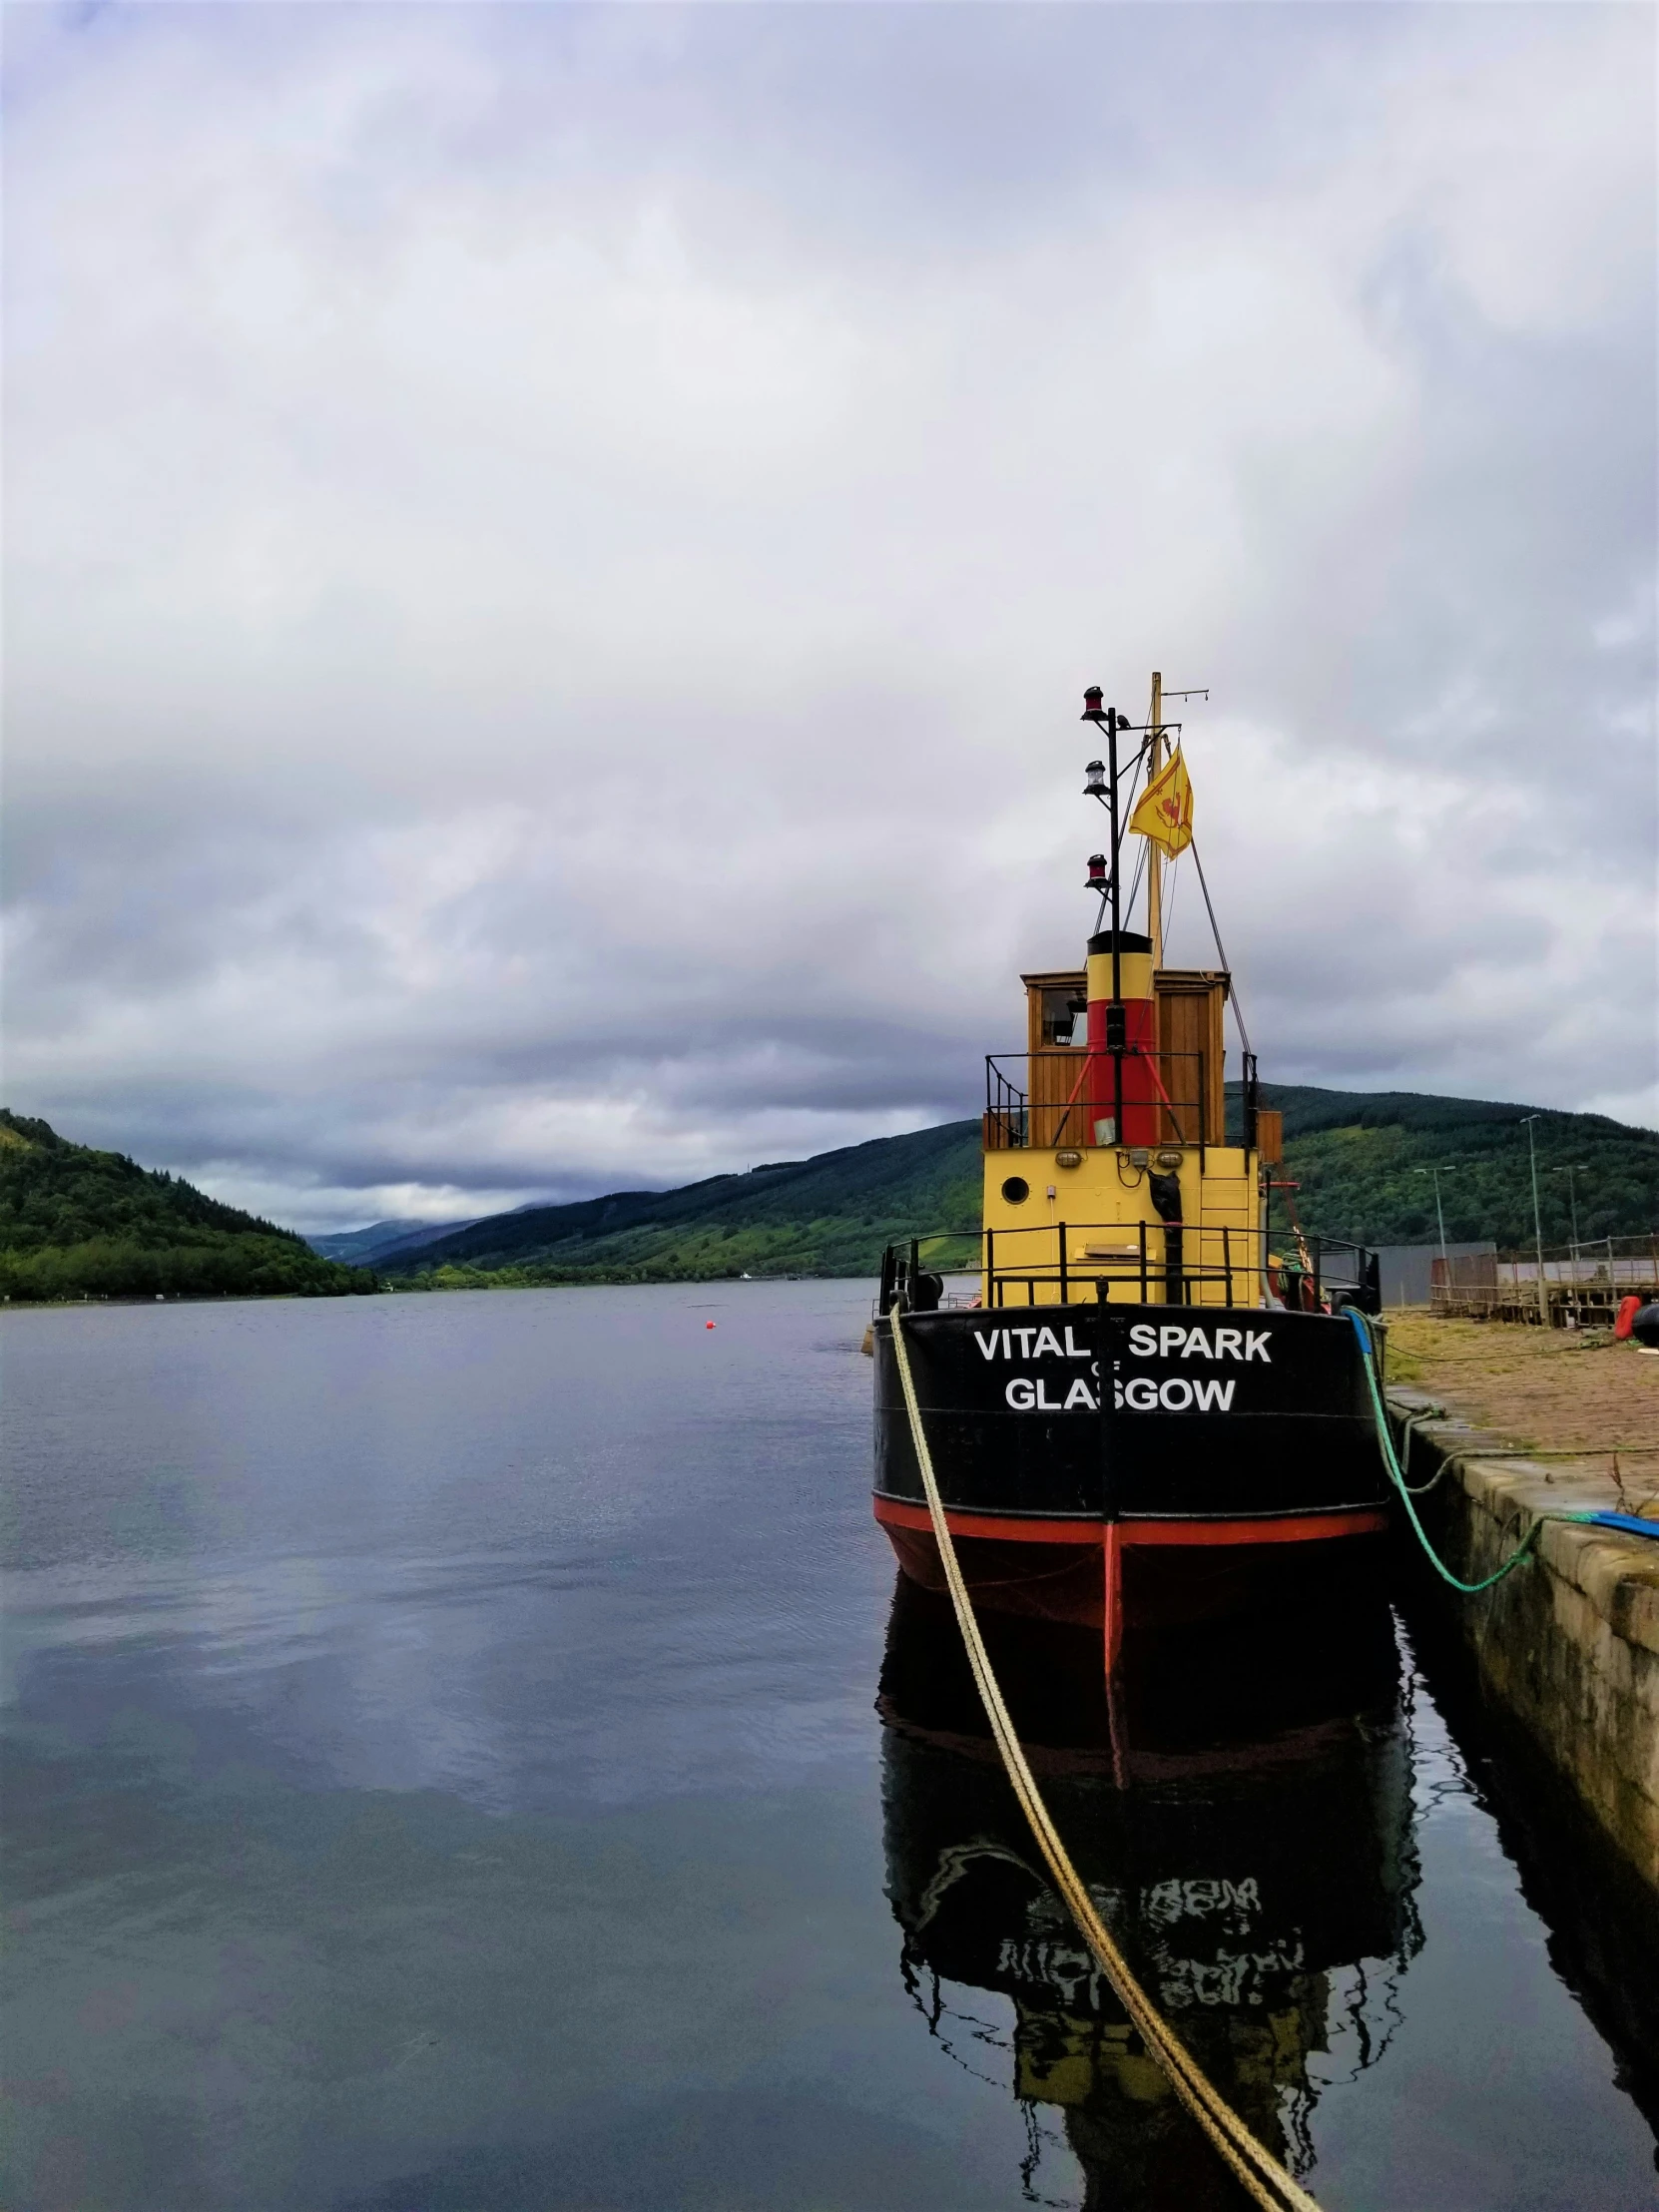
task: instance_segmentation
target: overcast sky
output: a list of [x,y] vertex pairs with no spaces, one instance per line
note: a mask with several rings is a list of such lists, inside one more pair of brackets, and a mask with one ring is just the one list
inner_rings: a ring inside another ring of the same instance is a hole
[[[1284,1081],[1432,1090],[1655,1118],[1655,14],[1638,6],[171,6],[12,10],[8,36],[6,547],[9,1104],[303,1228],[475,1213],[545,1195],[678,1182],[975,1112],[984,1050],[1023,1046],[1018,969],[1072,962],[1093,914],[1080,881],[1102,820],[1080,797],[1085,682],[1141,713],[1150,669],[1211,691],[1186,723],[1200,845],[1264,1073]],[[1211,959],[1195,884],[1176,881],[1173,959]]]

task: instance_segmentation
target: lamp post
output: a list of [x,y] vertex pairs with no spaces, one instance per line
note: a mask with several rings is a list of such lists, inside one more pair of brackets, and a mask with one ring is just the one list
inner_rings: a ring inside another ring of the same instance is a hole
[[1576,1209],[1575,1177],[1578,1172],[1590,1172],[1590,1163],[1576,1163],[1555,1168],[1549,1171],[1566,1175],[1569,1181],[1569,1204],[1573,1255],[1576,1262],[1579,1242],[1578,1221]]
[[1576,1209],[1576,1173],[1589,1171],[1589,1163],[1576,1163],[1558,1167],[1548,1172],[1566,1174],[1569,1184],[1569,1209],[1570,1213],[1573,1301],[1573,1315],[1575,1323],[1581,1322],[1579,1303],[1579,1279],[1578,1274],[1579,1248],[1578,1219]]
[[1538,1273],[1538,1299],[1540,1322],[1547,1326],[1548,1317],[1541,1236],[1541,1220],[1536,1161],[1534,1124],[1542,1117],[1537,1113],[1521,1118],[1528,1128],[1529,1158],[1535,1237],[1535,1251]]
[[1412,1172],[1418,1175],[1426,1175],[1432,1178],[1439,1242],[1439,1253],[1444,1271],[1445,1288],[1450,1291],[1449,1261],[1439,1182],[1439,1177],[1443,1174],[1457,1171],[1454,1164],[1438,1164],[1428,1168],[1419,1168]]

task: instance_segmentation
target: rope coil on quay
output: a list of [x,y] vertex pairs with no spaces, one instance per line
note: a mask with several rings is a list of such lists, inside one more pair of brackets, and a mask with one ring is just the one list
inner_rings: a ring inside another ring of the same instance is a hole
[[948,1527],[924,1431],[901,1327],[901,1307],[888,1313],[895,1360],[928,1510],[958,1625],[999,1755],[1040,1851],[1076,1925],[1147,2049],[1163,2070],[1180,2100],[1247,2193],[1268,2212],[1320,2212],[1320,2208],[1219,2093],[1155,2007],[1106,1927],[1069,1858],[1031,1774],[982,1641]]

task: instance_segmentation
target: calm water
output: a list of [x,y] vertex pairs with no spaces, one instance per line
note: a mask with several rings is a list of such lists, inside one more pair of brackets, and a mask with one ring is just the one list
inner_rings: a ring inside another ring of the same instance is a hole
[[[6,2206],[483,2212],[488,2208],[1179,2206],[1230,2203],[1090,1979],[977,1735],[952,1642],[925,1602],[902,1602],[867,1500],[869,1364],[856,1355],[868,1288],[811,1284],[17,1313],[3,1323],[8,1431]],[[1313,1701],[1230,1710],[1226,1755],[1154,1711],[1134,1719],[1149,1748],[1122,1789],[1096,1752],[1041,1754],[1060,1825],[1185,2033],[1329,2208],[1631,2208],[1655,2203],[1653,2056],[1641,1906],[1598,1881],[1582,1840],[1537,1812],[1442,1667],[1428,1684],[1384,1616],[1320,1649]]]

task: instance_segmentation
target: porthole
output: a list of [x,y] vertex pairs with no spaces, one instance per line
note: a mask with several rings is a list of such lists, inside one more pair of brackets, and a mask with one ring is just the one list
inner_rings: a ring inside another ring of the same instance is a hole
[[1023,1203],[1029,1197],[1029,1184],[1024,1178],[1013,1176],[1006,1179],[1001,1186],[1001,1197],[1009,1204],[1015,1205]]

